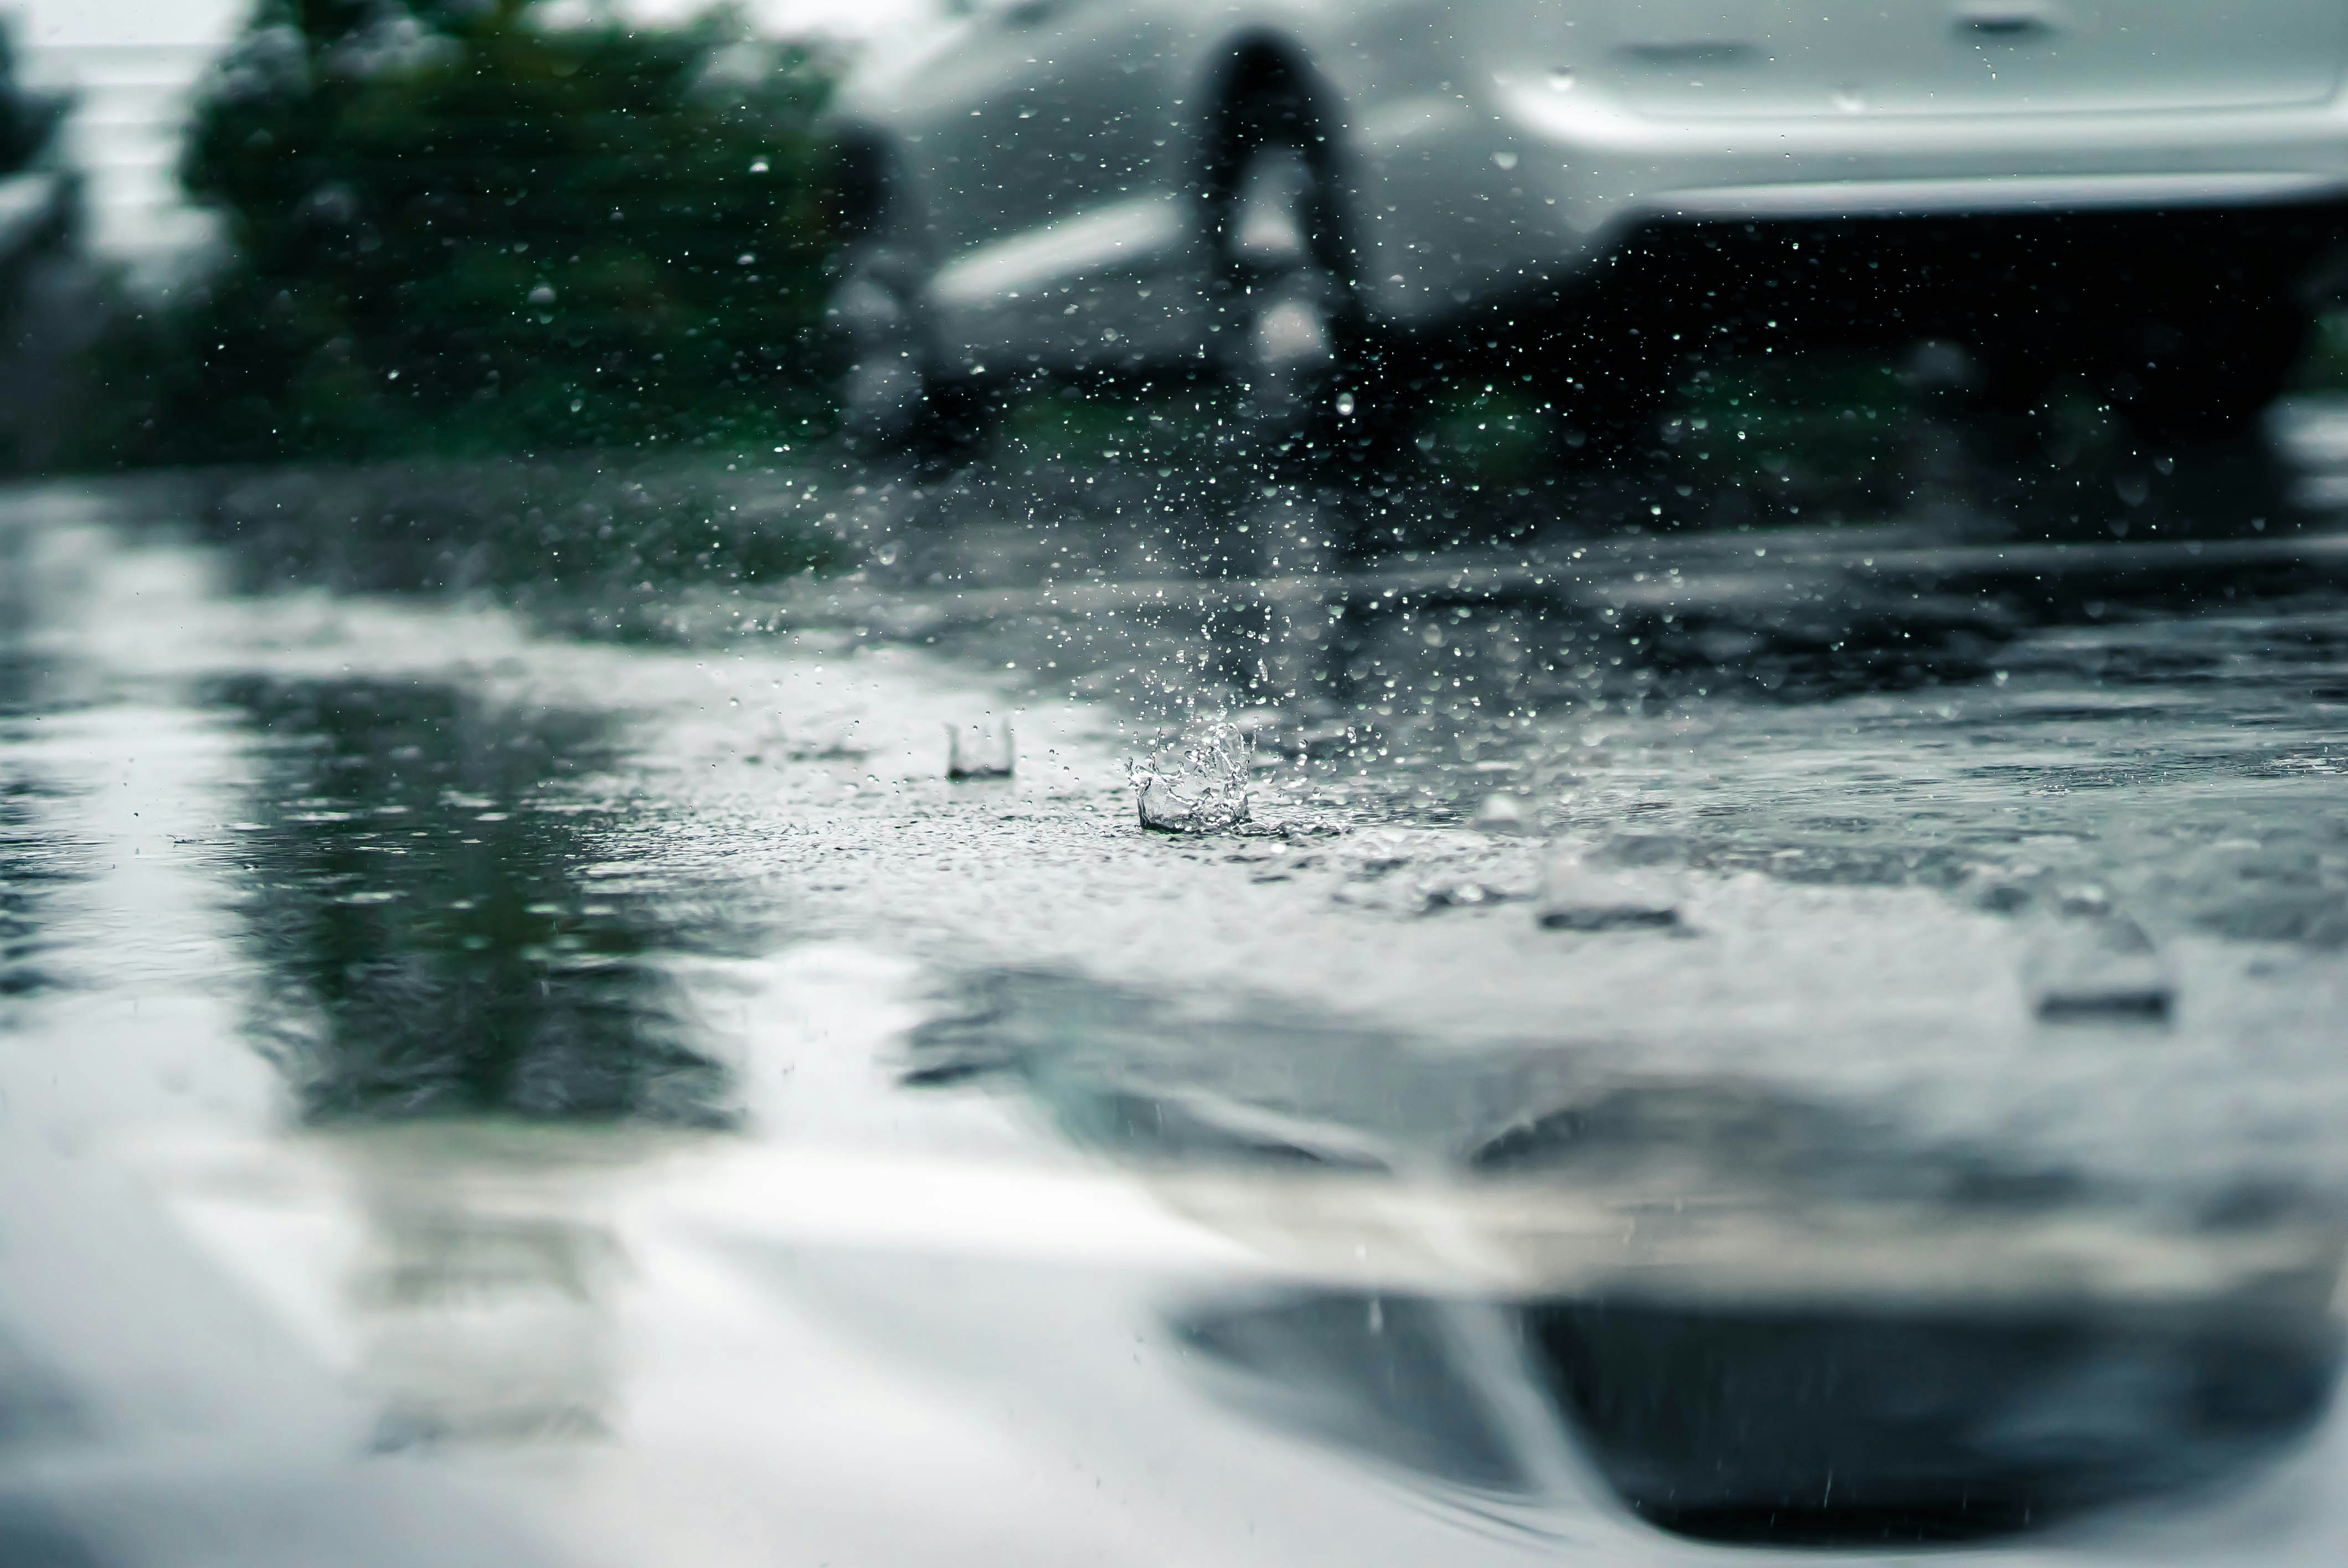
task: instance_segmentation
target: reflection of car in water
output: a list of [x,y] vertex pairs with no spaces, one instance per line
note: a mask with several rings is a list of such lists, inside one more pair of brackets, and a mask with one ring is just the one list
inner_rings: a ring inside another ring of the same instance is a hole
[[[960,1006],[920,1026],[908,1042],[907,1081],[936,1088],[1013,1081],[1066,1137],[1142,1174],[1165,1207],[1240,1243],[1289,1277],[1183,1302],[1171,1314],[1187,1368],[1222,1402],[1482,1511],[1539,1529],[1591,1528],[1591,1505],[1679,1537],[1740,1545],[1854,1548],[2014,1539],[2049,1529],[2124,1531],[2148,1508],[2221,1510],[2317,1444],[2342,1368],[2341,1235],[2331,1217],[2281,1202],[2217,1221],[1994,1148],[1936,1143],[1835,1106],[1734,1081],[1594,1078],[1564,1050],[1441,1051],[1310,1014],[1192,1012],[1138,991],[1049,973],[1004,971],[973,979]],[[2165,1537],[2162,1562],[2242,1562],[2242,1539],[2216,1532],[2207,1551]]]
[[1645,1522],[1682,1536],[1750,1545],[1861,1548],[1992,1540],[2069,1523],[2130,1503],[2179,1503],[2253,1481],[2309,1434],[2328,1408],[2338,1372],[2337,1327],[2318,1312],[2289,1317],[2206,1304],[2098,1310],[2070,1302],[1988,1313],[1909,1307],[1562,1300],[1490,1305],[1406,1296],[1302,1292],[1202,1307],[1177,1323],[1211,1389],[1264,1418],[1476,1497],[1533,1499],[1586,1491],[1588,1476]]
[[2224,433],[2280,387],[2307,324],[2298,288],[2327,243],[2348,181],[2348,105],[2338,89],[2348,15],[2332,1],[1923,0],[1791,7],[1746,0],[1653,0],[1635,6],[1313,0],[1203,7],[1164,0],[971,0],[917,46],[876,52],[844,87],[838,113],[853,245],[834,306],[854,354],[844,396],[850,430],[887,445],[970,428],[993,389],[1025,375],[1197,365],[1227,372],[1258,420],[1287,436],[1368,430],[1404,406],[1436,360],[1473,354],[1552,402],[1584,436],[1634,428],[1706,349],[1753,352],[1825,338],[1954,338],[1972,344],[1994,403],[2026,407],[2056,378],[2084,372],[2148,434],[2184,441]]

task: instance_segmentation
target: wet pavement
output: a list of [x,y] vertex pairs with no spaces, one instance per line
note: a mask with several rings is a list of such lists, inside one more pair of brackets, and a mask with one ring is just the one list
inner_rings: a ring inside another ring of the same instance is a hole
[[[1880,522],[1752,521],[1669,485],[1634,532],[1618,494],[1535,484],[1244,483],[1148,456],[892,476],[834,463],[653,479],[562,507],[476,475],[441,495],[323,473],[19,489],[0,504],[0,1553],[7,1564],[1656,1562],[1939,1549],[2000,1562],[2335,1563],[2348,1549],[2339,1416],[2348,1028],[2348,539],[2332,513],[2348,415],[2308,405],[2278,418],[2283,470],[2227,507],[2127,469],[2042,529],[1940,492]],[[1139,796],[1154,779],[1198,794],[1201,753],[1230,766],[1219,832],[1146,833]],[[1013,757],[1010,776],[949,778],[949,739]]]

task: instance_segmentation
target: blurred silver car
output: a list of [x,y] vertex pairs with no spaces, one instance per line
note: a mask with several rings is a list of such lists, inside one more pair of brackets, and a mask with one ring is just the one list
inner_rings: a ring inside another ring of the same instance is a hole
[[2308,277],[2333,244],[2348,181],[2348,8],[2335,0],[974,0],[916,43],[871,50],[837,100],[849,249],[832,309],[851,354],[842,395],[849,430],[876,445],[916,443],[976,426],[993,389],[1025,375],[1193,366],[1231,378],[1252,420],[1290,438],[1338,440],[1408,410],[1423,366],[1466,355],[1531,386],[1582,428],[1635,425],[1707,351],[1762,352],[1834,334],[1952,338],[1972,345],[1993,400],[2024,407],[2056,377],[2084,374],[2146,430],[2187,441],[2235,427],[2277,391],[2306,333]]

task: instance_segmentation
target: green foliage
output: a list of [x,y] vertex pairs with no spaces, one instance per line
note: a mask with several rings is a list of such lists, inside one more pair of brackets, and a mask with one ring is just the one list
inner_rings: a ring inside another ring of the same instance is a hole
[[1889,517],[1907,504],[1914,484],[1922,404],[1887,354],[1821,350],[1797,354],[1747,355],[1710,365],[1684,385],[1678,420],[1667,429],[1670,471],[1690,489],[1714,497],[1734,493],[1741,500],[1725,515],[1762,524]]
[[1529,393],[1508,385],[1473,383],[1452,386],[1433,399],[1426,452],[1437,466],[1478,483],[1509,484],[1540,477],[1560,434],[1549,405]]
[[829,89],[829,62],[803,48],[756,45],[723,13],[675,29],[550,28],[529,0],[412,9],[338,0],[267,0],[201,99],[182,173],[191,192],[225,213],[234,256],[198,296],[148,317],[111,349],[102,405],[118,412],[97,456],[119,460],[200,461],[716,441],[747,444],[802,428],[825,407],[813,355],[829,244],[815,118]]

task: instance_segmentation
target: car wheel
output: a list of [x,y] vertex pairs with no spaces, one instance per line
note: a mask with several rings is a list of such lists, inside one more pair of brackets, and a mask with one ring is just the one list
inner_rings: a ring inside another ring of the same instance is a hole
[[1334,251],[1328,182],[1301,146],[1283,140],[1267,140],[1248,148],[1238,159],[1218,225],[1217,261],[1222,302],[1221,367],[1239,397],[1239,435],[1265,460],[1330,456],[1369,424],[1372,414],[1365,378],[1347,372],[1359,365],[1364,337],[1351,290]]
[[875,244],[850,251],[826,314],[844,347],[845,363],[838,387],[841,434],[850,449],[866,456],[899,454],[938,457],[983,436],[986,408],[973,388],[942,376],[919,301],[922,272],[914,259],[891,247]]

